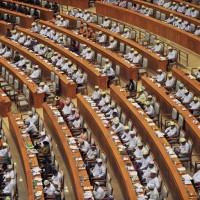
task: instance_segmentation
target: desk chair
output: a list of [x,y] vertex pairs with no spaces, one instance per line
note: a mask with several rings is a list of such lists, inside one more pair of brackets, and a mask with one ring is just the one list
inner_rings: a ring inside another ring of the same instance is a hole
[[139,68],[139,77],[140,77],[146,74],[148,77],[148,68],[147,70],[148,64],[148,59],[147,58],[143,58],[142,62],[142,66],[140,67]]
[[85,74],[82,75],[85,76],[85,81],[82,86],[78,86],[77,88],[77,92],[78,92],[82,93],[82,91],[84,95],[85,93],[88,94],[87,83],[87,75]]
[[111,80],[111,84],[120,85],[120,76],[119,78],[120,72],[120,66],[118,65],[116,65],[115,71],[115,75],[114,79]]

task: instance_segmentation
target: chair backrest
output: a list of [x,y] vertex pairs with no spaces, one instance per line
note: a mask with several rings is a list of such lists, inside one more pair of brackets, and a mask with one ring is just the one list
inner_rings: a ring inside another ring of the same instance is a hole
[[117,76],[121,75],[120,74],[120,66],[118,65],[116,65],[115,74]]
[[107,158],[105,154],[102,152],[100,157],[101,157],[103,163],[105,164],[107,162]]
[[119,50],[120,52],[124,52],[125,48],[125,47],[124,43],[121,43],[120,41]]
[[6,81],[8,81],[9,77],[9,72],[7,70],[5,76]]
[[176,84],[175,90],[177,91],[179,88],[180,84],[183,84],[178,80],[177,79]]
[[153,9],[151,8],[149,8],[149,16],[152,16],[153,14]]
[[158,115],[159,115],[160,111],[160,106],[158,102],[155,102],[154,106],[155,114]]
[[193,150],[193,143],[191,139],[188,139],[189,149],[189,155],[191,155]]
[[180,130],[179,135],[180,138],[185,138],[185,132],[182,130]]
[[20,24],[20,18],[18,17],[16,17],[15,22],[16,24]]
[[131,38],[132,40],[136,40],[136,31],[135,30],[131,30],[130,34],[131,32]]
[[30,89],[26,90],[25,94],[27,101],[29,101],[30,95],[30,91],[28,90]]
[[52,71],[51,70],[50,80],[53,81],[55,80],[55,73]]
[[30,10],[30,14],[32,17],[34,13],[34,9],[32,7]]
[[161,21],[165,21],[166,17],[166,14],[165,13],[161,13],[160,21],[161,19]]
[[176,120],[178,116],[178,112],[176,108],[173,107],[172,110],[172,119],[175,120]]
[[159,199],[164,200],[168,198],[168,196],[169,192],[165,184],[164,183],[161,189],[161,198]]
[[99,65],[101,63],[102,59],[102,55],[99,53],[97,53],[96,61]]
[[66,46],[69,47],[71,44],[71,38],[67,38],[66,42]]
[[14,88],[15,90],[19,89],[19,82],[16,78],[14,81]]
[[130,130],[132,130],[133,126],[133,124],[131,120],[128,120],[127,126],[128,125]]
[[129,9],[133,8],[132,7],[132,2],[128,2],[127,7]]
[[103,22],[103,18],[100,16],[98,16],[98,22],[97,20],[98,25],[101,25]]
[[117,111],[117,114],[120,119],[121,113],[121,107],[119,106],[116,107]]
[[59,85],[60,79],[58,75],[55,75],[55,81],[56,85]]
[[79,28],[80,28],[81,24],[81,21],[79,20],[77,20],[76,27]]
[[1,69],[1,73],[2,77],[5,77],[6,70],[5,67],[2,67]]
[[96,23],[97,21],[97,15],[93,15],[92,22],[92,23]]
[[26,90],[28,89],[26,85],[24,83],[23,85],[23,90],[22,91],[25,95]]
[[148,66],[148,59],[147,58],[143,58],[142,65],[142,67],[147,68]]
[[125,52],[126,54],[130,52],[131,47],[130,46],[126,46]]
[[113,189],[110,183],[108,182],[106,183],[107,189],[107,196],[114,194],[113,193]]
[[9,85],[13,85],[14,81],[14,77],[10,74],[9,76],[9,80],[8,81]]
[[124,28],[124,24],[119,24],[119,29],[120,33],[123,32]]
[[196,28],[195,24],[190,24],[191,32],[193,33],[194,32]]
[[145,31],[145,40],[148,41],[150,40],[150,33]]
[[182,115],[180,113],[178,116],[178,125],[182,128],[184,125],[184,119]]
[[125,113],[122,113],[121,116],[120,120],[123,125],[127,124],[126,123],[126,117]]

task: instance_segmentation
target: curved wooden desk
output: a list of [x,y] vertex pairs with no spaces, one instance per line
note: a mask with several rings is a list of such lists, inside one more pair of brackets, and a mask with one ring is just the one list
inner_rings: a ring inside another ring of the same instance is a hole
[[43,105],[44,123],[48,126],[49,130],[50,130],[54,133],[53,137],[54,137],[63,158],[63,159],[67,161],[63,164],[65,165],[67,170],[69,170],[70,177],[73,185],[73,189],[75,194],[76,199],[83,200],[84,200],[82,186],[81,188],[81,183],[79,178],[79,174],[73,156],[66,140],[65,134],[64,133],[62,129],[58,123],[52,111],[49,106],[45,103]]
[[0,31],[0,35],[6,35],[7,31],[7,29],[10,29],[11,30],[13,26],[11,23],[8,23],[2,20],[0,20],[0,27],[1,27]]
[[200,152],[200,130],[198,127],[200,124],[200,123],[199,123],[195,125],[192,121],[197,119],[194,117],[190,117],[188,116],[192,114],[187,110],[182,110],[183,106],[179,105],[176,104],[170,97],[166,92],[164,88],[156,86],[148,77],[144,77],[143,75],[142,79],[142,83],[150,94],[155,96],[157,100],[160,104],[160,108],[163,114],[164,113],[171,114],[172,112],[173,107],[177,109],[178,113],[182,115],[185,121],[185,124],[183,128],[185,132],[187,138],[191,138],[193,142],[195,151],[198,152]]
[[[94,66],[86,60],[84,60],[74,54],[67,49],[57,44],[49,39],[45,38],[44,38],[38,34],[32,32],[28,30],[21,28],[17,28],[17,29],[25,34],[37,39],[39,42],[49,47],[63,55],[70,59],[75,64],[83,70],[88,76],[88,81],[92,86],[99,85],[103,90],[107,89],[107,83],[108,77],[106,76],[101,76],[101,73],[95,70]],[[74,95],[73,97],[75,97]]]
[[111,61],[113,66],[118,65],[120,66],[120,76],[127,80],[131,78],[135,80],[139,79],[138,78],[138,67],[132,66],[123,60],[122,59],[122,58],[113,52],[105,48],[104,48],[100,45],[91,41],[88,39],[77,34],[76,34],[70,30],[60,27],[56,26],[56,25],[49,22],[44,21],[40,20],[39,22],[43,25],[45,25],[55,30],[64,34],[68,37],[72,38],[72,40],[75,40],[79,42],[80,43],[85,44],[93,49],[94,51],[99,53],[103,55],[102,56],[107,58]]
[[11,110],[11,106],[12,104],[8,96],[3,96],[5,95],[4,91],[0,88],[0,116],[5,117],[7,117],[8,112],[12,111]]
[[76,7],[77,7],[81,9],[87,9],[89,7],[88,4],[88,0],[51,0],[49,1],[53,3],[55,2],[61,5]]
[[76,95],[76,85],[74,82],[70,82],[66,79],[66,75],[63,75],[59,73],[59,72],[49,65],[48,64],[33,53],[32,53],[25,48],[20,45],[9,40],[4,37],[0,37],[0,42],[4,43],[7,47],[8,46],[15,51],[19,52],[21,54],[28,59],[32,61],[31,62],[38,65],[42,70],[42,77],[45,78],[50,77],[51,71],[52,71],[57,75],[59,76],[60,80],[61,90],[61,94],[66,97],[74,98]]
[[[143,116],[139,114],[137,110],[127,99],[121,91],[120,93],[120,87],[117,87],[113,85],[111,85],[110,89],[110,93],[113,100],[121,107],[123,112],[131,119],[134,125],[145,143],[149,144],[150,148],[150,150],[153,154],[156,161],[167,184],[170,191],[175,199],[185,199],[185,200],[189,199],[189,197],[187,193],[187,189],[186,189],[184,184],[181,179],[181,175],[179,174],[175,165],[166,150],[164,146],[156,135],[154,131],[151,127],[147,122]],[[196,192],[195,191],[192,185],[191,188],[192,192]]]
[[112,139],[109,134],[107,129],[104,126],[100,119],[95,112],[84,98],[84,97],[79,94],[77,96],[77,104],[78,108],[84,119],[88,124],[99,144],[104,151],[107,156],[108,157],[109,157],[108,161],[112,167],[113,170],[118,181],[119,185],[121,189],[124,193],[122,194],[126,200],[135,200],[137,199],[135,191],[134,191],[130,177],[122,159]]
[[194,92],[195,95],[200,96],[200,83],[199,81],[190,79],[188,76],[183,70],[174,68],[172,70],[172,74],[175,78],[183,83],[190,91]]
[[44,20],[51,20],[53,17],[53,10],[50,10],[43,7],[34,5],[21,2],[12,0],[4,0],[4,2],[11,3],[11,4],[15,3],[15,4],[28,7],[31,9],[32,7],[32,9],[36,9],[40,11],[40,18]]
[[155,18],[156,14],[155,12],[158,11],[162,13],[166,14],[166,15],[168,18],[171,12],[173,15],[178,17],[189,22],[190,23],[195,24],[196,26],[200,24],[200,23],[199,19],[193,18],[184,14],[171,10],[155,4],[152,4],[152,3],[141,0],[134,0],[134,3],[141,5],[144,5],[145,7],[152,8],[154,11],[153,17]]
[[18,69],[13,68],[5,59],[1,58],[0,59],[0,65],[4,66],[9,72],[11,74],[16,78],[19,80],[19,88],[22,89],[24,84],[29,88],[30,92],[30,102],[28,102],[36,108],[38,108],[42,107],[42,103],[44,102],[44,93],[37,93],[38,84],[37,86],[37,84],[33,82],[29,82],[26,75],[22,75]]
[[18,12],[12,11],[6,9],[0,8],[0,13],[7,14],[11,15],[15,17],[19,17],[20,19],[20,23],[19,25],[26,28],[30,28],[32,23],[33,23],[34,20],[33,17],[26,15],[23,14]]
[[145,30],[153,33],[160,36],[172,41],[198,54],[200,54],[200,38],[192,34],[185,31],[179,29],[171,25],[165,23],[161,21],[141,14],[127,9],[101,2],[97,1],[99,2],[96,2],[96,10],[98,14],[104,15],[133,25],[141,28]]
[[13,115],[12,113],[8,113],[9,128],[12,136],[15,139],[16,143],[20,158],[22,162],[23,166],[22,165],[26,178],[27,187],[28,193],[28,200],[32,200],[36,199],[34,197],[33,178],[31,172],[30,166],[29,163],[29,157],[28,157],[26,149],[24,143],[23,139],[22,139],[20,131],[17,125]]
[[119,34],[114,33],[108,30],[93,23],[89,23],[81,19],[73,17],[74,16],[69,16],[65,14],[61,14],[62,17],[69,20],[70,22],[70,24],[76,24],[77,21],[81,21],[87,23],[89,27],[90,27],[95,31],[101,31],[106,34],[106,35],[111,36],[117,40],[117,41],[126,45],[126,46],[130,46],[136,49],[143,57],[148,59],[148,68],[154,71],[158,69],[162,69],[163,71],[167,71],[167,60],[161,60],[159,56],[155,53],[149,50],[143,46],[132,40],[123,37]]

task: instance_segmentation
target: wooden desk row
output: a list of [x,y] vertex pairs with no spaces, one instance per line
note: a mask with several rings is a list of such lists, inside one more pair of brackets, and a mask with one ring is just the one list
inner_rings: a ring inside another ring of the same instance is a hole
[[[69,130],[65,124],[60,125],[57,121],[57,119],[54,115],[53,111],[52,110],[48,104],[44,103],[43,106],[44,121],[45,123],[51,131],[61,154],[63,158],[63,160],[67,160],[64,164],[69,172],[72,184],[76,199],[84,200],[82,186],[81,187],[81,182],[79,176],[79,172],[76,166],[76,164],[73,155],[67,142],[68,137],[72,136]],[[90,185],[89,180],[86,180],[86,183],[83,185],[89,187]]]
[[34,22],[34,18],[30,16],[17,12],[8,10],[6,9],[0,8],[0,13],[5,14],[6,14],[16,17],[14,18],[18,17],[20,18],[20,22],[19,25],[26,28],[30,28],[32,23]]
[[38,93],[37,90],[38,86],[35,82],[31,81],[30,83],[28,76],[23,73],[23,75],[18,68],[15,68],[8,63],[8,61],[2,58],[0,58],[0,65],[5,67],[9,72],[11,74],[18,80],[19,80],[19,89],[22,89],[24,83],[27,86],[30,91],[30,104],[34,106],[35,108],[39,108],[41,107],[43,102],[44,102],[44,93]]
[[[84,60],[77,56],[71,52],[66,48],[64,48],[61,46],[50,40],[51,39],[44,38],[38,34],[32,32],[28,30],[22,28],[18,28],[16,29],[27,35],[29,35],[34,38],[38,40],[41,43],[49,47],[55,51],[70,59],[74,64],[77,64],[78,68],[82,69],[88,76],[88,81],[92,86],[99,85],[103,90],[107,89],[107,80],[108,80],[107,76],[101,76],[101,73],[95,70],[94,66],[86,60]],[[73,99],[75,96],[76,95],[73,95]],[[50,25],[52,24],[50,23],[49,23]]]
[[[164,179],[167,184],[170,191],[171,192],[174,199],[185,199],[185,200],[189,199],[189,194],[188,196],[187,190],[195,196],[196,196],[196,193],[192,185],[187,185],[187,189],[181,179],[182,178],[179,174],[177,170],[177,168],[182,166],[175,165],[175,162],[180,163],[179,159],[177,158],[170,158],[170,157],[165,148],[166,146],[170,146],[168,142],[167,142],[165,138],[158,138],[155,133],[155,130],[159,130],[156,126],[153,130],[152,128],[145,119],[145,116],[140,115],[138,111],[127,99],[123,92],[120,91],[120,87],[117,87],[113,85],[110,86],[111,90],[110,91],[111,97],[116,103],[118,105],[122,108],[122,110],[131,120],[136,128],[141,137],[143,142],[148,144],[153,155],[155,160],[157,163]],[[174,161],[172,160],[175,159]]]
[[192,3],[191,3],[187,1],[177,0],[173,0],[177,3],[183,3],[185,5],[189,5],[189,7],[193,7],[198,10],[200,10],[200,5],[199,5]]
[[158,11],[162,13],[166,14],[166,15],[168,18],[171,12],[173,15],[178,17],[189,22],[190,23],[197,25],[195,26],[199,25],[199,19],[193,18],[182,13],[165,8],[162,6],[156,5],[158,4],[153,4],[149,2],[146,2],[142,0],[134,0],[134,3],[141,5],[140,6],[144,5],[145,7],[152,8],[154,11],[154,13],[153,17],[155,18],[156,14],[155,12]]
[[32,143],[30,137],[30,136],[23,137],[21,131],[20,131],[24,124],[20,114],[18,113],[19,114],[8,113],[9,127],[12,137],[15,139],[17,148],[18,150],[21,161],[22,161],[24,173],[26,177],[27,188],[28,194],[28,200],[34,200],[35,198],[35,192],[37,192],[42,191],[42,195],[40,197],[41,200],[44,200],[43,187],[44,186],[35,186],[34,188],[33,183],[35,178],[38,178],[42,180],[40,175],[33,176],[31,172],[31,168],[34,167],[39,167],[38,161],[36,156],[37,155],[33,154],[34,156],[33,157],[29,157],[29,153],[27,147],[26,149],[26,145],[32,145]]
[[19,5],[27,7],[31,9],[38,9],[36,10],[40,11],[40,18],[44,20],[51,20],[53,17],[53,10],[50,10],[46,8],[39,6],[34,5],[21,2],[12,0],[4,0],[4,2],[11,3],[11,4],[16,3],[14,4]]
[[37,64],[42,71],[42,77],[45,78],[50,77],[51,71],[53,71],[60,79],[61,90],[61,94],[65,97],[67,97],[74,98],[76,94],[76,85],[74,82],[70,82],[66,79],[66,75],[61,75],[57,69],[56,71],[54,67],[53,69],[53,65],[51,65],[46,62],[37,56],[33,53],[29,51],[25,48],[20,45],[9,40],[4,37],[0,37],[0,42],[8,46],[15,51],[19,52],[21,54],[26,58],[30,60],[32,63]]
[[76,7],[80,8],[81,9],[87,9],[89,7],[88,4],[88,0],[50,0],[49,2],[53,3],[55,2],[61,5]]
[[102,2],[97,1],[99,2],[96,2],[96,12],[99,14],[107,16],[125,22],[143,29],[165,38],[182,46],[198,54],[200,54],[200,38],[194,35],[183,30],[177,28],[171,25],[165,23],[161,21],[141,14],[118,6],[112,5]]
[[187,76],[189,75],[182,70],[180,69],[173,68],[172,71],[172,75],[178,80],[184,84],[188,89],[189,90],[195,94],[195,95],[200,97],[200,82],[196,80],[191,79]]
[[85,99],[84,97],[79,94],[77,96],[77,105],[80,112],[84,119],[87,123],[90,129],[94,134],[93,136],[103,150],[109,159],[108,160],[109,163],[115,173],[116,178],[118,181],[121,191],[123,191],[123,195],[124,199],[135,200],[137,199],[130,177],[130,176],[126,168],[122,158],[117,148],[109,134],[108,130],[105,128],[102,122],[90,105]]
[[[161,112],[167,114],[171,114],[172,112],[173,106],[178,112],[178,113],[182,115],[185,121],[185,123],[183,128],[184,132],[185,130],[186,138],[191,138],[193,142],[194,148],[197,151],[195,152],[200,152],[200,127],[200,123],[194,124],[194,121],[196,121],[196,118],[186,109],[180,104],[176,104],[173,100],[174,98],[167,94],[165,89],[163,87],[159,87],[147,77],[142,76],[142,84],[150,94],[155,96],[157,100],[160,104]],[[199,129],[198,127],[199,125]]]
[[143,57],[148,59],[148,68],[154,71],[158,69],[163,69],[161,70],[166,71],[167,69],[167,60],[162,60],[159,55],[149,50],[143,46],[134,41],[130,39],[125,38],[118,34],[112,32],[107,29],[100,27],[93,23],[89,23],[81,19],[70,16],[65,14],[61,14],[62,17],[69,20],[70,22],[70,24],[76,24],[77,20],[78,21],[86,22],[94,31],[101,31],[106,34],[106,35],[111,36],[116,39],[119,43],[122,43],[126,45],[126,46],[130,46],[137,50]]
[[0,116],[5,117],[7,117],[8,112],[12,111],[11,110],[11,106],[12,104],[9,98],[0,87]]
[[11,30],[13,26],[11,23],[8,23],[2,20],[0,20],[0,27],[1,27],[0,31],[0,35],[6,35],[7,31],[7,29],[10,29]]
[[135,80],[139,79],[138,78],[138,67],[134,66],[132,66],[123,60],[122,59],[122,58],[113,52],[105,48],[104,48],[98,44],[93,42],[88,39],[87,39],[84,37],[74,33],[73,31],[60,27],[57,26],[49,22],[44,21],[40,20],[39,23],[43,25],[45,25],[53,29],[66,35],[66,37],[72,38],[71,39],[79,42],[80,43],[85,44],[90,47],[96,52],[100,53],[102,56],[107,58],[111,61],[113,66],[118,65],[120,66],[120,76],[127,80],[128,80],[131,78]]

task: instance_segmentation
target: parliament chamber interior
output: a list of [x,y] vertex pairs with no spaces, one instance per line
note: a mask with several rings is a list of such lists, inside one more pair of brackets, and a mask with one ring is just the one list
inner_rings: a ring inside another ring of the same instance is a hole
[[159,200],[200,200],[200,13],[200,0],[194,0],[47,0],[0,0],[0,200]]

